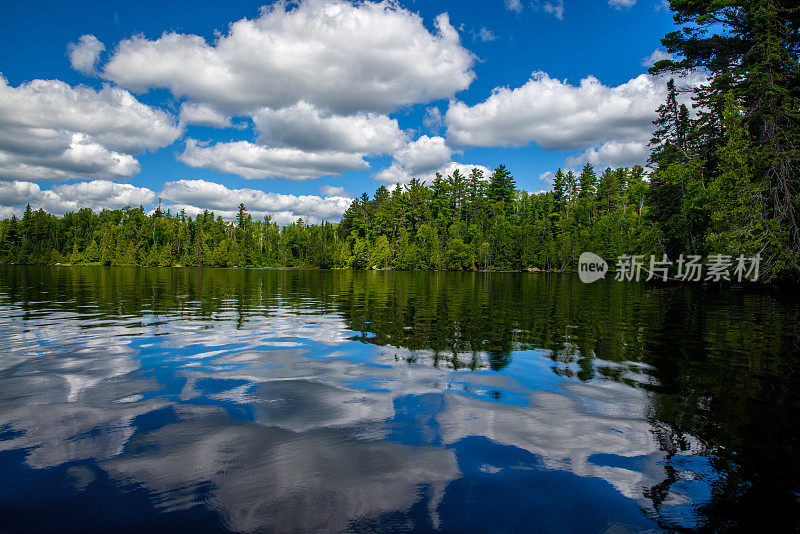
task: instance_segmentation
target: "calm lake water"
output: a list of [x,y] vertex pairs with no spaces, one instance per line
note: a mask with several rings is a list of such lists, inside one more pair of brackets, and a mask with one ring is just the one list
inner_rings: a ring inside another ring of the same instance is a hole
[[572,275],[100,268],[88,267],[0,267],[0,531],[231,532],[292,531],[603,532],[752,528],[771,520],[787,531],[798,527],[800,513],[800,303],[796,295],[599,281],[587,287]]

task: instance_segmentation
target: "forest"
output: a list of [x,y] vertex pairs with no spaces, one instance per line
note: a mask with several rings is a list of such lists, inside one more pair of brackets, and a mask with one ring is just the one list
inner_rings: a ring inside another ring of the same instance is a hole
[[[765,1],[716,3],[675,0],[670,3],[680,30],[667,34],[661,42],[676,59],[659,60],[651,69],[651,75],[670,76],[666,101],[657,109],[649,160],[631,168],[597,169],[588,163],[578,172],[557,170],[551,191],[532,194],[518,189],[512,175],[502,164],[486,177],[477,168],[467,175],[436,176],[428,185],[417,179],[390,189],[385,187],[354,200],[339,223],[310,224],[302,219],[282,228],[268,217],[255,221],[242,204],[234,222],[205,212],[194,217],[157,208],[148,214],[142,206],[94,213],[89,208],[59,216],[26,208],[24,215],[0,221],[0,263],[174,266],[303,267],[365,269],[440,270],[574,270],[580,253],[589,250],[612,262],[621,254],[676,258],[680,254],[761,256],[762,281],[800,283],[800,179],[797,172],[800,149],[800,11],[793,2]],[[693,90],[680,86],[683,73],[704,71],[709,81]],[[680,93],[692,91],[692,107],[680,103]]]
[[606,257],[656,247],[655,234],[646,219],[646,198],[648,187],[643,168],[605,170],[598,176],[590,164],[577,177],[571,172],[556,172],[554,192],[533,194],[517,191],[512,175],[501,165],[488,178],[475,168],[468,177],[456,171],[449,177],[437,176],[429,186],[415,179],[404,187],[379,188],[371,199],[367,194],[355,199],[339,224],[308,224],[302,219],[282,228],[268,218],[255,221],[242,204],[235,221],[229,223],[209,212],[192,217],[158,209],[148,215],[142,207],[94,213],[87,208],[58,217],[28,208],[19,220],[13,217],[0,223],[0,256],[5,263],[47,264],[51,263],[166,266],[373,268],[393,268],[407,270],[511,270],[536,268],[546,270],[571,269],[582,250],[593,250]]

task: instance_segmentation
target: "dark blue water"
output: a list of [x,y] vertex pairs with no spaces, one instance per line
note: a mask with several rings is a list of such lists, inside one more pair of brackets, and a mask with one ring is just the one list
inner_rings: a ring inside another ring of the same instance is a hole
[[51,531],[176,532],[392,531],[497,532],[611,532],[749,529],[769,519],[787,531],[798,527],[799,464],[798,299],[789,294],[608,282],[585,286],[571,275],[93,268],[89,267],[0,267],[0,533]]

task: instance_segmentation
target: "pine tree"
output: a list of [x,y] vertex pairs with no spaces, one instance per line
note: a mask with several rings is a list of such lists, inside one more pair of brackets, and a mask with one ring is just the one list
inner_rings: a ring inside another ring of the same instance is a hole
[[553,181],[553,186],[554,198],[558,206],[560,206],[564,199],[566,183],[565,177],[563,172],[561,168],[558,169],[554,176]]
[[[723,148],[729,141],[724,125],[726,95],[731,94],[741,107],[743,124],[752,137],[754,179],[766,178],[768,192],[764,206],[765,218],[776,220],[777,226],[770,224],[761,238],[764,243],[775,243],[778,235],[784,240],[765,257],[782,257],[794,280],[800,279],[800,90],[800,11],[795,0],[763,0],[720,2],[709,0],[670,0],[675,21],[681,28],[666,35],[662,41],[668,51],[680,59],[659,61],[650,71],[654,73],[679,72],[700,69],[708,73],[711,81],[694,92],[698,112],[697,131],[697,147],[706,173],[714,177],[722,171]],[[776,270],[786,270],[776,264]]]
[[240,203],[238,207],[238,212],[236,218],[237,224],[240,229],[246,229],[250,217],[247,213],[247,209],[243,203]]
[[[743,254],[749,257],[762,252],[765,244],[761,240],[769,223],[764,219],[762,206],[766,196],[766,185],[763,180],[753,175],[753,155],[750,136],[744,126],[740,113],[740,108],[731,94],[727,96],[723,121],[726,129],[727,142],[720,150],[720,172],[709,184],[711,222],[707,238],[708,248],[712,253],[736,255]],[[772,273],[765,271],[764,276],[770,277]]]
[[678,105],[677,92],[674,79],[670,78],[667,84],[667,94],[666,101],[656,109],[658,116],[653,122],[656,127],[650,142],[651,152],[647,162],[652,166],[659,166],[664,167],[670,164],[688,160],[686,152],[686,141],[689,113],[685,105]]
[[468,185],[467,180],[460,172],[459,169],[455,169],[452,174],[448,179],[449,190],[452,197],[452,203],[451,208],[456,215],[457,220],[464,220],[464,206],[467,194]]
[[582,169],[579,178],[579,192],[578,196],[582,198],[586,197],[590,197],[594,195],[597,181],[597,177],[593,167],[590,163],[586,163]]
[[488,190],[489,196],[494,202],[502,201],[509,204],[514,197],[516,189],[516,184],[514,178],[504,165],[499,165],[494,171],[490,178],[490,182]]
[[568,206],[572,206],[574,202],[577,197],[578,191],[578,185],[577,179],[572,170],[569,170],[565,178],[565,194],[568,201],[567,204]]

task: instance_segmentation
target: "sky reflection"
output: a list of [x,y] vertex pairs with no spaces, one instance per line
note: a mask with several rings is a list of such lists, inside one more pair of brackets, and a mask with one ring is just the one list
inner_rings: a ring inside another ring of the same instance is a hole
[[[335,306],[327,289],[317,298],[291,298],[296,284],[280,285],[257,305],[243,307],[241,299],[219,298],[213,312],[201,309],[209,300],[177,298],[173,307],[140,305],[141,313],[108,312],[100,295],[73,290],[62,280],[55,285],[68,298],[19,300],[7,278],[0,283],[0,463],[10,472],[26,467],[25,486],[55,492],[50,509],[66,507],[79,493],[102,487],[102,498],[118,507],[145,493],[147,506],[136,500],[131,527],[166,528],[168,516],[211,514],[218,522],[206,522],[204,528],[237,531],[330,531],[396,528],[403,530],[476,530],[538,526],[543,530],[657,529],[666,525],[693,528],[702,524],[701,507],[710,502],[722,475],[711,463],[707,442],[658,420],[658,368],[645,361],[584,359],[579,343],[561,350],[513,342],[508,353],[482,349],[462,351],[371,342],[353,325],[375,324],[354,319],[348,300]],[[12,531],[25,531],[24,514],[11,514]],[[511,510],[506,516],[480,515],[494,504]],[[83,527],[96,529],[96,512],[83,515]],[[55,491],[51,477],[63,480]],[[578,379],[588,368],[591,378]]]

